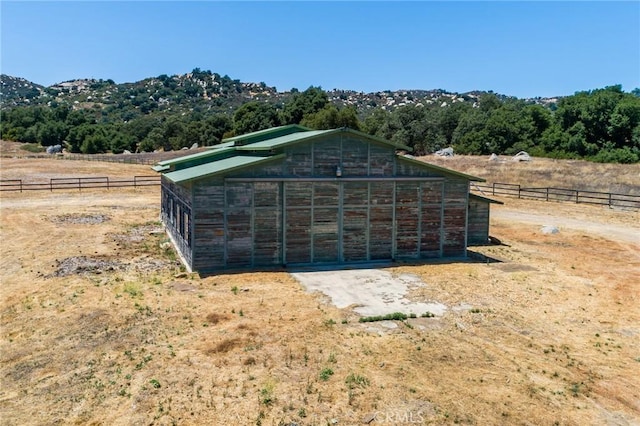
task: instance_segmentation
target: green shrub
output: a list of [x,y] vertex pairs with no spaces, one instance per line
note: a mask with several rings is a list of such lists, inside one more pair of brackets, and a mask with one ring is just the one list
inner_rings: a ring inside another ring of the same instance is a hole
[[366,322],[372,322],[388,320],[405,320],[409,317],[407,315],[399,312],[394,313],[389,314],[381,316],[360,317],[359,322],[365,323]]
[[320,378],[321,380],[326,381],[334,374],[333,370],[329,368],[324,368],[320,373]]
[[44,147],[38,144],[32,143],[25,143],[20,146],[20,150],[24,150],[33,153],[40,153],[45,151]]

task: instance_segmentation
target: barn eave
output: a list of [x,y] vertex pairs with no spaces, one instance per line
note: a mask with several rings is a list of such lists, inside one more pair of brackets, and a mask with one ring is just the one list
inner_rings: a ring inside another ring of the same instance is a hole
[[473,198],[493,204],[504,205],[504,203],[500,201],[488,198],[474,193],[470,193],[468,197]]
[[438,166],[399,154],[397,155],[398,159],[417,165],[421,167],[447,175],[453,176],[465,179],[470,181],[481,182],[485,182],[486,180],[482,178],[474,176],[459,172],[449,169]]
[[276,160],[285,158],[284,154],[268,156],[244,155],[230,157],[213,162],[207,163],[176,171],[163,174],[166,178],[175,183],[180,184],[191,181],[197,180],[222,174],[227,174],[234,171]]

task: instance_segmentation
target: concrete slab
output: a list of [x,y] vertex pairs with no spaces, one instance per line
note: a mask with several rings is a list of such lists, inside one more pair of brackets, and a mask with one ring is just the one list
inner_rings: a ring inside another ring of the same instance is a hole
[[415,287],[425,285],[418,276],[410,274],[394,275],[388,271],[374,267],[361,267],[356,269],[314,268],[291,271],[291,275],[302,284],[308,292],[320,292],[328,296],[336,307],[341,308],[353,307],[354,311],[363,316],[371,316],[384,315],[396,312],[407,314],[413,313],[419,316],[426,312],[430,312],[438,316],[443,314],[447,309],[445,305],[436,302],[430,303],[412,301],[406,298],[408,291]]

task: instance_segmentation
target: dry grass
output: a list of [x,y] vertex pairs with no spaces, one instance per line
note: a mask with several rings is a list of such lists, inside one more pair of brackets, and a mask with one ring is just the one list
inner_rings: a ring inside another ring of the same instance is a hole
[[[481,254],[505,260],[501,263],[470,262],[397,265],[391,272],[419,274],[427,285],[413,291],[412,298],[442,302],[451,307],[442,318],[413,318],[392,331],[377,323],[360,324],[351,310],[340,310],[326,303],[326,298],[307,293],[285,271],[227,273],[204,278],[184,272],[160,246],[166,237],[156,232],[159,198],[157,187],[115,192],[1,194],[0,324],[0,411],[3,424],[289,424],[360,424],[378,412],[376,424],[631,424],[640,421],[640,312],[636,300],[640,290],[640,246],[569,229],[555,235],[541,235],[537,226],[494,220],[492,233],[509,245],[480,248]],[[495,208],[534,212],[574,212],[595,222],[618,224],[638,233],[638,214],[598,208],[505,199],[507,204]],[[114,269],[77,269],[66,277],[53,275],[65,259],[84,257],[122,266]],[[79,173],[91,173],[96,163],[73,162]],[[59,221],[51,218],[99,217],[104,221]],[[23,162],[23,171],[40,165]]]
[[495,182],[519,184],[525,187],[553,187],[640,195],[640,164],[601,164],[578,160],[557,160],[545,158],[535,158],[530,162],[516,162],[510,161],[510,157],[501,158],[501,161],[489,161],[488,157],[472,156],[456,156],[447,158],[430,155],[419,159],[439,166],[446,167],[486,179],[490,184]]

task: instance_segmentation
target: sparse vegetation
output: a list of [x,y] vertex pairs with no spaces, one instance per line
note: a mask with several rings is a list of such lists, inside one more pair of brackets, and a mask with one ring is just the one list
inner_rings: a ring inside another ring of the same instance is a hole
[[385,315],[373,316],[363,317],[359,318],[359,322],[363,323],[366,322],[372,322],[388,320],[405,320],[409,317],[406,314],[398,312]]
[[319,376],[322,381],[327,381],[334,373],[332,369],[327,367],[328,368],[323,368],[320,373]]
[[353,389],[356,387],[366,387],[370,384],[369,380],[365,377],[361,375],[353,373],[351,373],[345,378],[345,383],[349,389]]
[[[551,239],[538,235],[536,225],[492,216],[492,230],[506,245],[473,248],[501,262],[432,262],[389,265],[394,273],[418,275],[428,285],[412,288],[406,297],[413,300],[442,302],[449,309],[432,319],[415,309],[416,319],[405,313],[413,328],[359,323],[352,309],[338,309],[316,295],[306,293],[286,271],[220,273],[212,276],[184,275],[175,263],[168,262],[158,245],[165,236],[156,233],[159,198],[155,189],[125,191],[2,194],[0,239],[3,243],[0,276],[2,282],[0,360],[3,422],[9,424],[55,423],[114,424],[124,420],[137,424],[252,424],[325,423],[335,418],[339,424],[361,424],[368,413],[419,413],[428,424],[556,423],[591,424],[604,418],[631,424],[638,416],[633,399],[640,391],[635,372],[640,364],[640,343],[634,333],[640,318],[633,295],[640,291],[637,277],[638,249],[624,237],[638,229],[638,213],[580,205],[551,204],[514,199],[496,208],[570,217],[579,222],[624,228],[625,235],[602,236],[588,229],[566,227]],[[59,174],[109,175],[107,167],[129,176],[144,173],[147,167],[52,160],[29,162],[4,158],[0,174],[49,173],[54,162]],[[61,259],[85,256],[121,266],[111,269],[72,271],[66,276],[52,275]],[[100,214],[111,218],[98,224],[56,223],[50,217],[96,217]],[[480,307],[482,314],[471,314],[461,306]],[[135,296],[123,290],[132,283]],[[230,293],[234,286],[250,292]],[[332,317],[338,324],[324,325]]]
[[45,148],[41,145],[33,143],[25,143],[19,148],[22,150],[33,153],[40,153],[45,152]]

